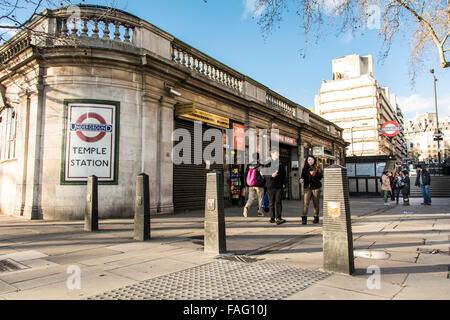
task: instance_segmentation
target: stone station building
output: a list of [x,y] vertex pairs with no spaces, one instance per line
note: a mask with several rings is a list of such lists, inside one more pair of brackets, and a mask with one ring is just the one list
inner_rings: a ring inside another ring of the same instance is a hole
[[[87,177],[92,174],[99,176],[99,218],[133,217],[136,175],[144,171],[150,178],[151,214],[173,213],[203,207],[207,165],[172,164],[172,149],[178,142],[171,139],[174,129],[184,128],[194,135],[194,120],[203,121],[203,131],[209,128],[259,130],[279,129],[281,159],[288,169],[290,180],[286,197],[297,200],[301,194],[297,166],[301,168],[305,157],[319,146],[329,163],[344,164],[346,143],[342,138],[342,129],[257,82],[217,61],[151,24],[125,12],[97,6],[80,6],[79,15],[74,18],[67,9],[48,10],[28,25],[30,30],[19,33],[0,48],[0,92],[0,213],[35,219],[82,219],[84,215]],[[225,197],[232,203],[233,166],[213,164],[210,169],[218,168],[225,171]],[[237,172],[243,173],[244,166],[236,166]],[[248,152],[248,138],[245,145]]]

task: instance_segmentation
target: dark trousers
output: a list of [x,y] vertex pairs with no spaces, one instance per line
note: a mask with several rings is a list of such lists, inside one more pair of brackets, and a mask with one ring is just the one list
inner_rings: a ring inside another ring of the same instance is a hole
[[269,199],[270,210],[271,218],[276,219],[281,219],[282,213],[282,189],[268,189]]
[[400,195],[400,190],[401,192],[400,188],[396,188],[392,190],[392,200],[395,201],[395,199],[398,203]]

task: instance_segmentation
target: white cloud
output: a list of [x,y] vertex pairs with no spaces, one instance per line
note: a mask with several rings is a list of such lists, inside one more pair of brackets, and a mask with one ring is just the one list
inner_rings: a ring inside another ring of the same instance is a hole
[[244,20],[248,18],[251,14],[254,17],[259,17],[264,11],[264,7],[262,6],[258,6],[258,0],[243,0],[244,7],[243,18]]
[[[412,119],[417,115],[423,114],[428,112],[433,113],[435,112],[435,102],[434,97],[430,98],[425,98],[418,94],[414,94],[408,97],[398,97],[398,103],[400,107],[404,113],[407,120]],[[450,116],[450,94],[441,98],[438,97],[438,110],[440,119]]]

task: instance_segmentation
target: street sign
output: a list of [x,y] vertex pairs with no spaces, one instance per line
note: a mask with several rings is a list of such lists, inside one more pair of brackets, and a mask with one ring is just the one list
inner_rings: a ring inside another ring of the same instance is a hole
[[381,133],[386,136],[391,138],[394,137],[399,134],[402,129],[403,129],[397,122],[393,121],[389,121],[389,122],[384,123],[381,129],[380,130]]

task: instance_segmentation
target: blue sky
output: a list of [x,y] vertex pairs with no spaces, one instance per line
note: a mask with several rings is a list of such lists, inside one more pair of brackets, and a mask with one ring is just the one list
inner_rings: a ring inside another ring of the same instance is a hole
[[[351,54],[367,55],[373,54],[375,61],[375,76],[381,85],[389,87],[399,97],[399,104],[408,119],[425,112],[434,112],[434,96],[433,81],[428,69],[435,68],[440,81],[438,83],[439,111],[440,117],[450,116],[450,69],[440,69],[435,51],[430,51],[430,58],[423,71],[418,76],[415,87],[411,87],[409,73],[409,39],[399,37],[394,44],[390,53],[382,64],[378,58],[382,48],[382,43],[375,30],[369,30],[363,35],[357,34],[354,38],[350,35],[343,35],[337,39],[333,31],[317,45],[307,49],[305,58],[301,58],[300,51],[304,46],[304,36],[300,27],[298,18],[293,11],[287,14],[279,29],[275,30],[267,39],[263,39],[254,14],[254,0],[210,0],[206,3],[202,0],[115,0],[117,8],[133,14],[168,32],[174,36],[240,72],[269,87],[273,90],[308,108],[314,107],[314,97],[319,91],[322,81],[331,79],[331,61],[336,58]],[[93,4],[104,4],[103,0],[87,1]]]

